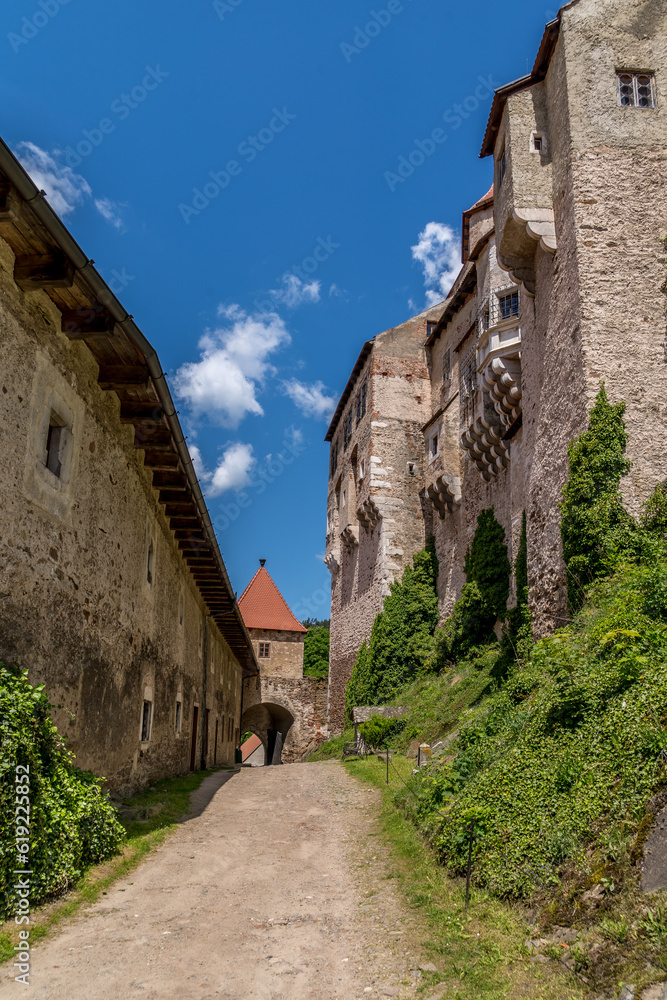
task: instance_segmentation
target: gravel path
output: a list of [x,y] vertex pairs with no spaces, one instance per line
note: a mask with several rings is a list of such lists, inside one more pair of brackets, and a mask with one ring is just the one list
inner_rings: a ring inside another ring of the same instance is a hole
[[419,948],[414,920],[387,878],[388,853],[373,828],[379,793],[356,782],[337,762],[224,771],[207,778],[192,799],[193,814],[139,868],[51,939],[33,949],[30,986],[13,983],[11,966],[0,968],[0,998],[37,997],[47,1000],[147,1000],[223,998],[229,1000],[361,1000],[368,997],[414,998],[419,979]]

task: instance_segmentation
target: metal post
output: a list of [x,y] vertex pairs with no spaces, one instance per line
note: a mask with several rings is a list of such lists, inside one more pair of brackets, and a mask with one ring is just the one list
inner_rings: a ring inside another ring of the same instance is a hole
[[472,819],[470,823],[470,833],[469,846],[467,870],[466,883],[466,889],[465,908],[467,912],[469,901],[471,868],[474,827],[474,819]]
[[387,772],[386,777],[386,782],[388,786],[389,782],[389,749],[388,747],[386,752],[387,756],[386,761]]
[[419,769],[421,765],[421,745],[419,745],[418,750],[418,759],[417,757],[418,769]]

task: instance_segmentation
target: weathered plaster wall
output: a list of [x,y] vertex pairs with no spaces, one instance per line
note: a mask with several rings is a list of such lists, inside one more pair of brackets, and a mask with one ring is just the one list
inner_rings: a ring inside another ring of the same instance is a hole
[[[133,446],[133,429],[120,423],[118,397],[98,388],[96,365],[86,347],[60,333],[61,316],[44,293],[22,293],[12,281],[13,255],[0,241],[0,450],[3,472],[0,487],[0,657],[28,666],[32,682],[43,682],[54,705],[54,719],[81,766],[106,776],[114,788],[134,788],[164,775],[186,771],[190,762],[193,708],[199,706],[196,763],[199,767],[202,733],[203,666],[205,608],[170,533],[150,481]],[[214,758],[215,719],[219,724],[217,760],[232,763],[235,732],[239,725],[241,669],[215,625],[207,633],[208,654],[209,762]],[[45,430],[52,406],[66,412],[74,423],[68,483],[56,479],[44,466]],[[144,699],[153,702],[151,739],[142,745],[140,728]],[[154,548],[153,584],[147,584],[147,551],[152,540]],[[182,703],[181,732],[175,732],[177,699]]]
[[[262,675],[267,676],[279,676],[293,678],[301,678],[303,674],[304,652],[304,634],[285,631],[253,629],[248,629]],[[259,645],[260,641],[264,643],[269,642],[270,656],[259,658]]]

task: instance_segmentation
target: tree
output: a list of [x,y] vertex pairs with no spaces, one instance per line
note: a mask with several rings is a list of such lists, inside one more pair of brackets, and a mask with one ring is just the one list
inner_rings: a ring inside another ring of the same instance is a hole
[[329,669],[329,651],[330,635],[328,623],[311,624],[307,625],[308,629],[304,639],[304,675],[318,679],[327,679]]

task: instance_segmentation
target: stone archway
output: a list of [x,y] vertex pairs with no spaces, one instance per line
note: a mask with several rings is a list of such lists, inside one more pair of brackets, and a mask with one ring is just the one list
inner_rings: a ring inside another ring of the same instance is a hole
[[265,764],[282,764],[282,753],[288,734],[294,723],[294,716],[283,705],[267,702],[262,702],[249,708],[244,712],[241,723],[241,732],[250,731],[254,733],[261,739],[265,752]]

